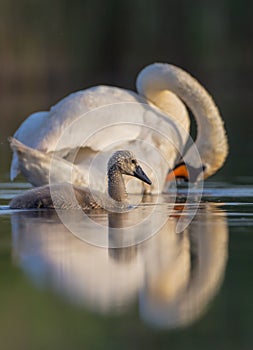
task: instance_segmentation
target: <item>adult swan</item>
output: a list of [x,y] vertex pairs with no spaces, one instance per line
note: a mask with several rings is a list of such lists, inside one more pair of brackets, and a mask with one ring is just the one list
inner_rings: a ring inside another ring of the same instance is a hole
[[[52,182],[72,182],[78,185],[91,186],[95,189],[102,191],[106,188],[106,166],[109,156],[113,150],[126,148],[133,151],[140,160],[145,160],[147,164],[142,164],[144,170],[149,172],[152,183],[151,192],[155,193],[163,191],[168,172],[174,168],[174,175],[196,181],[203,168],[204,179],[213,174],[224,164],[228,151],[227,138],[220,114],[212,98],[204,88],[190,75],[178,67],[169,64],[155,63],[146,67],[139,73],[136,84],[138,93],[120,88],[107,86],[99,86],[73,93],[54,105],[49,111],[34,113],[25,120],[10,140],[11,146],[14,152],[11,167],[11,181],[15,178],[20,171],[31,184],[39,186]],[[196,140],[182,157],[189,135],[189,118],[183,100],[195,116],[198,131]],[[128,191],[137,192],[141,190],[137,183],[133,184]]]

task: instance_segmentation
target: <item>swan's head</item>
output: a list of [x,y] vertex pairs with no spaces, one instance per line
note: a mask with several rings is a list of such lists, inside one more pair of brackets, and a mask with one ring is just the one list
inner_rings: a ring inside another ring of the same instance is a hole
[[193,183],[197,182],[201,179],[205,178],[205,172],[206,166],[204,165],[198,166],[200,167],[195,167],[188,164],[183,161],[181,161],[171,170],[170,170],[167,176],[167,181],[170,181],[182,179],[187,182],[193,182]]
[[228,152],[228,146],[225,136],[219,144],[217,141],[217,147],[211,146],[204,142],[196,148],[195,146],[190,148],[183,157],[167,175],[167,182],[175,179],[183,179],[186,181],[192,182],[194,183],[205,179],[209,177],[218,171],[224,163],[226,159]]
[[123,174],[133,176],[137,178],[150,185],[151,185],[151,182],[147,175],[144,172],[138,162],[134,154],[131,152],[127,150],[120,150],[116,152],[115,152],[109,160],[108,165],[108,173],[109,175],[111,171],[118,170]]

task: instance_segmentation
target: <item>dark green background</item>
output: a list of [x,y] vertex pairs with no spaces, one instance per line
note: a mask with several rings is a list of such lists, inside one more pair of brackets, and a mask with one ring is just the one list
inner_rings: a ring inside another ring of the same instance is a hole
[[46,109],[71,92],[94,85],[101,84],[115,85],[135,90],[135,77],[142,67],[156,61],[173,63],[182,67],[198,78],[214,97],[226,123],[230,146],[230,155],[224,168],[215,176],[219,179],[228,180],[235,177],[251,175],[253,166],[251,162],[253,121],[253,90],[252,86],[253,70],[253,2],[249,0],[192,0],[158,0],[154,1],[136,0],[125,1],[111,0],[106,1],[96,0],[0,0],[0,65],[0,96],[1,114],[0,118],[1,158],[1,179],[6,180],[11,155],[6,138],[14,132],[20,123],[26,116],[35,111]]

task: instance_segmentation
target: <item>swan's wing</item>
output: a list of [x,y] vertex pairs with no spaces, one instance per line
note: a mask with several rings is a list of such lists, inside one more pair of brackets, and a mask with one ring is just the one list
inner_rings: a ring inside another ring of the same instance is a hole
[[[103,149],[107,144],[112,142],[112,134],[117,139],[121,138],[131,140],[136,138],[139,131],[135,128],[118,126],[116,124],[127,121],[130,123],[138,123],[142,122],[142,115],[140,106],[135,108],[137,102],[145,103],[145,100],[133,92],[118,88],[103,86],[99,86],[71,94],[56,104],[48,111],[35,113],[31,115],[25,120],[14,134],[14,138],[20,141],[27,146],[47,153],[56,152],[60,157],[65,157],[74,150],[79,148],[84,144],[95,151]],[[11,168],[11,179],[13,180],[19,172],[18,157],[14,150]],[[130,108],[123,107],[126,103]]]
[[35,137],[32,138],[31,136],[35,136],[34,133],[36,133],[45,123],[48,115],[48,111],[43,111],[41,112],[37,112],[32,114],[22,123],[13,136],[13,137],[17,139],[21,142],[34,143],[35,139]]
[[41,186],[45,185],[49,183],[66,182],[71,182],[73,176],[74,183],[82,185],[87,185],[88,181],[88,172],[84,165],[82,168],[82,170],[77,166],[55,155],[52,163],[52,155],[32,148],[27,146],[23,144],[19,141],[13,138],[9,138],[10,146],[14,153],[14,157],[16,157],[17,161],[18,168],[30,183],[35,186]]
[[[33,147],[46,152],[67,152],[72,149],[78,148],[84,144],[95,150],[100,150],[106,146],[111,139],[112,135],[118,135],[120,130],[120,137],[134,140],[139,132],[130,128],[131,124],[124,128],[120,127],[118,129],[116,124],[128,122],[129,123],[141,123],[143,120],[143,114],[140,102],[146,101],[133,92],[113,87],[99,86],[71,94],[52,107],[48,113],[46,122],[41,124],[36,136],[36,141]],[[103,128],[103,139],[99,132]]]
[[[26,120],[16,133],[18,139],[22,138],[23,143],[44,153],[53,153],[72,162],[76,161],[75,152],[81,148],[85,151],[88,149],[91,156],[93,151],[107,153],[119,147],[131,149],[131,143],[136,146],[136,151],[143,149],[143,159],[149,154],[149,162],[155,164],[156,156],[152,157],[151,152],[152,147],[163,151],[164,160],[168,159],[174,164],[175,156],[174,148],[179,149],[178,127],[176,121],[168,117],[166,113],[154,106],[147,103],[145,99],[133,92],[113,87],[100,86],[71,94],[52,107],[49,112],[43,112],[37,115],[40,119],[36,122],[36,115],[30,117]],[[105,179],[107,154],[99,169]],[[17,155],[14,154],[12,177],[18,170]],[[166,135],[166,142],[161,141],[160,133]],[[84,167],[90,166],[89,160],[85,157]],[[145,140],[147,147],[143,143],[139,146],[138,139]],[[37,164],[37,168],[41,168],[41,164]],[[169,168],[167,163],[165,170]],[[96,168],[96,180],[98,171]]]
[[[71,94],[59,102],[47,112],[42,112],[36,113],[27,118],[16,132],[14,137],[29,147],[37,149],[47,153],[52,152],[57,152],[59,156],[64,157],[69,154],[71,150],[79,148],[83,145],[90,147],[93,151],[98,151],[102,150],[109,145],[122,139],[128,141],[136,139],[140,133],[141,128],[136,127],[146,124],[145,118],[148,104],[147,100],[134,92],[118,88],[106,86],[98,86]],[[170,119],[167,115],[168,113],[158,109],[154,106],[150,105],[150,109],[154,114],[163,115]]]
[[[15,133],[13,137],[28,146],[32,148],[35,148],[36,142],[36,135],[38,131],[46,122],[48,114],[48,112],[44,111],[42,112],[37,112],[30,115],[20,126]],[[19,167],[19,162],[17,153],[14,150],[11,164],[10,177],[12,182],[20,172]]]

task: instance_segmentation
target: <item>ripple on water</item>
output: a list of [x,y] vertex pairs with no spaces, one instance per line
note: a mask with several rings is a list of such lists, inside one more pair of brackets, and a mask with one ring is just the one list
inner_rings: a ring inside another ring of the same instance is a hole
[[[234,184],[223,182],[206,182],[202,195],[202,202],[208,202],[217,203],[218,206],[226,211],[228,218],[232,224],[252,225],[253,217],[253,185],[233,183]],[[31,185],[27,183],[17,182],[6,182],[4,183],[0,183],[0,204],[1,214],[7,214],[11,212],[7,205],[10,199],[11,199],[25,190],[31,188]],[[178,189],[178,198],[181,198],[183,203],[187,195],[187,187],[182,187]],[[197,188],[191,187],[190,192],[199,196],[201,195],[201,190]],[[170,202],[170,197],[167,193],[163,198],[163,203],[167,201]],[[191,203],[189,203],[187,208],[191,211]],[[165,210],[165,206],[161,206],[161,210]],[[176,191],[172,190],[171,193]]]

